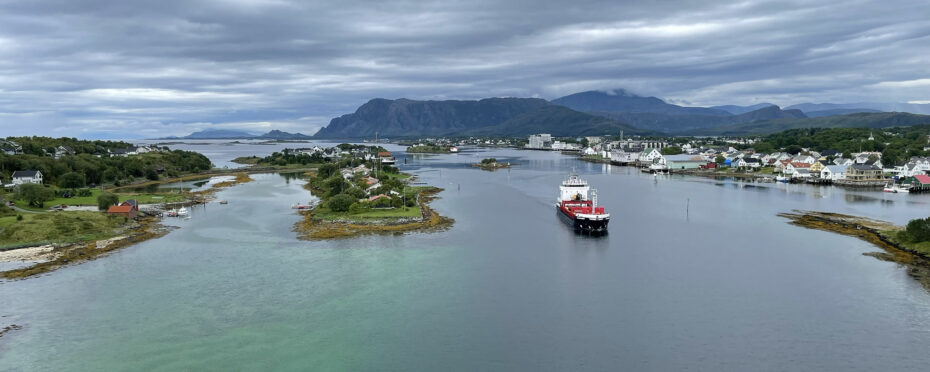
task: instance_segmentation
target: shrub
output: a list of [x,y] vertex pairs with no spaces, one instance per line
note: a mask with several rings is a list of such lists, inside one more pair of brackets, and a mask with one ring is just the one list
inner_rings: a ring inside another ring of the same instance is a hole
[[18,214],[16,218],[17,221],[21,221],[23,220],[23,216],[20,214]]
[[97,197],[98,207],[99,210],[107,210],[110,206],[118,204],[119,200],[117,195],[110,193],[103,193]]
[[331,210],[337,212],[344,212],[348,211],[351,206],[355,201],[356,199],[349,195],[345,194],[339,194],[330,198],[327,202],[327,207]]
[[923,219],[916,219],[909,221],[906,227],[905,232],[908,240],[915,243],[927,241],[930,241],[930,217]]
[[391,200],[391,206],[395,208],[399,208],[404,206],[404,202],[402,198],[398,197],[396,197]]

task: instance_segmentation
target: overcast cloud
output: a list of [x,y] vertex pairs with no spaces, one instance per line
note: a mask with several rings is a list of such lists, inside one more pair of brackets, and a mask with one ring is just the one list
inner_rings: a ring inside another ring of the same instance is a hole
[[925,1],[904,0],[858,1],[566,1],[558,2],[481,0],[436,2],[242,0],[78,1],[0,1],[0,136],[32,134],[86,137],[153,137],[184,134],[210,127],[266,131],[272,128],[311,134],[335,116],[351,112],[371,98],[464,99],[503,96],[554,98],[583,90],[621,88],[687,105],[747,104],[770,102],[785,106],[801,102],[930,101],[930,5]]

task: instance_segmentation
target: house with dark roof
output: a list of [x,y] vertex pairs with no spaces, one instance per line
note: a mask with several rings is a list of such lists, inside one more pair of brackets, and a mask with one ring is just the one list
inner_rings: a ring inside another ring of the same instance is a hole
[[23,171],[15,171],[12,175],[12,183],[15,185],[19,185],[29,183],[38,184],[42,184],[43,180],[43,176],[41,172],[36,170],[25,170]]
[[882,179],[882,168],[879,167],[873,164],[852,164],[846,168],[846,180],[863,181],[878,180]]

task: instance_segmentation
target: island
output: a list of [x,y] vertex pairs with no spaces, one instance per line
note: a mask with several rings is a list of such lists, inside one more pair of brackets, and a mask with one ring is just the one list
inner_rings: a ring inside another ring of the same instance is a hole
[[287,149],[254,161],[255,166],[274,165],[285,167],[319,163],[317,169],[303,173],[309,179],[304,187],[320,199],[312,205],[298,205],[294,207],[305,217],[293,227],[301,239],[314,240],[345,238],[376,233],[394,233],[438,231],[450,227],[455,220],[439,215],[428,205],[442,189],[436,187],[412,184],[414,177],[382,161],[386,149],[379,146],[341,144],[333,148]]
[[500,169],[512,167],[512,163],[504,163],[498,162],[496,158],[486,158],[482,159],[480,163],[472,163],[471,165],[480,169],[488,171],[492,171]]
[[425,153],[438,154],[457,153],[459,148],[450,145],[428,144],[415,144],[408,147],[406,151],[408,153]]

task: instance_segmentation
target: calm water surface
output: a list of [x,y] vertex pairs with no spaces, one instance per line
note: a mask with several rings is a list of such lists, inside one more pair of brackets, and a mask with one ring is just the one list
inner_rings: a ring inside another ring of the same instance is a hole
[[[311,198],[298,181],[277,175],[259,175],[257,181],[221,191],[218,198],[230,203],[193,209],[193,219],[167,221],[180,227],[167,236],[37,278],[0,284],[0,324],[18,324],[25,327],[0,339],[0,370],[464,370],[923,370],[930,359],[930,295],[899,266],[860,255],[877,249],[857,239],[788,225],[776,212],[806,209],[865,215],[900,223],[929,214],[930,195],[896,195],[784,184],[751,184],[695,178],[653,177],[629,168],[586,163],[554,153],[507,150],[474,150],[454,155],[408,156],[404,169],[446,189],[433,205],[439,212],[457,219],[453,229],[442,233],[381,236],[322,242],[298,241],[291,229],[300,218],[288,207]],[[557,218],[554,206],[559,181],[574,167],[591,182],[614,217],[607,237],[593,238],[576,235]],[[508,171],[482,172],[466,165],[488,155],[521,164]]]

